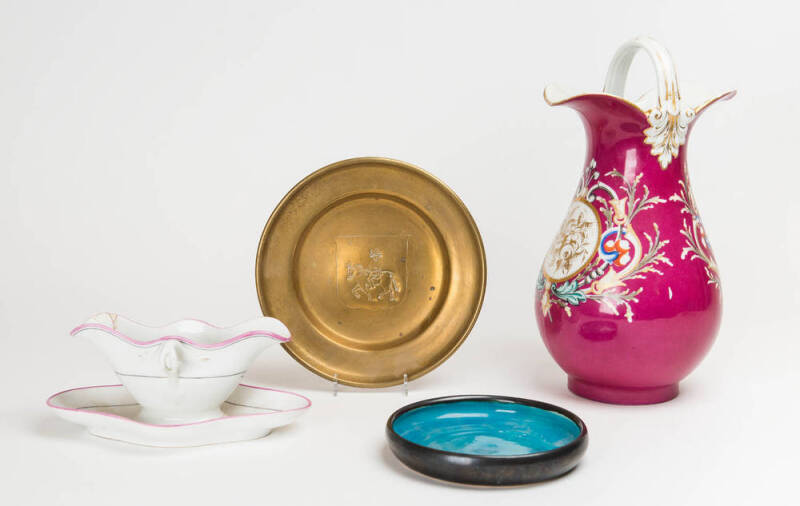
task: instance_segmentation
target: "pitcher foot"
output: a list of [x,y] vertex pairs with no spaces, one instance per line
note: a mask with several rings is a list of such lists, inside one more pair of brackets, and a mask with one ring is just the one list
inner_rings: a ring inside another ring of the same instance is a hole
[[677,383],[669,385],[654,387],[623,387],[597,384],[570,376],[568,380],[568,388],[575,394],[582,397],[601,402],[613,404],[630,405],[654,404],[668,401],[676,397],[680,391]]

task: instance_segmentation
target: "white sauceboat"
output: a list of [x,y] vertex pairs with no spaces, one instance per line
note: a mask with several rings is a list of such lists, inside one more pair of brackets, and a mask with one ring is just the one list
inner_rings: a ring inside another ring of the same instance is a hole
[[234,391],[252,362],[270,344],[290,341],[290,332],[279,320],[268,317],[257,318],[224,329],[199,320],[182,320],[160,327],[150,327],[112,313],[99,313],[72,330],[71,335],[87,338],[104,352],[122,383],[141,408],[134,418],[138,421],[153,424],[184,424],[224,417],[221,406]]

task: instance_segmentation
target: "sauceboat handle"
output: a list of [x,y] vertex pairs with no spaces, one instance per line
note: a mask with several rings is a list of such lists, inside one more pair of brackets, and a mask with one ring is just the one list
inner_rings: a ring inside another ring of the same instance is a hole
[[170,340],[163,343],[159,359],[167,375],[171,379],[177,379],[179,372],[181,361],[177,349],[178,345],[177,341]]
[[616,52],[610,64],[603,89],[604,93],[624,97],[625,86],[632,61],[637,52],[643,51],[647,54],[653,65],[657,76],[658,100],[658,109],[665,109],[673,115],[680,110],[680,95],[676,71],[671,57],[666,48],[650,37],[640,36],[625,43]]

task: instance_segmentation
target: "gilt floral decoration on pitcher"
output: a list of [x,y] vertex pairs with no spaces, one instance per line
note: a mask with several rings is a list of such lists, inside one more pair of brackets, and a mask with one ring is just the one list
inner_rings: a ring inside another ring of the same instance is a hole
[[[553,357],[568,374],[570,390],[585,397],[613,403],[640,404],[667,401],[678,394],[678,382],[694,368],[710,348],[719,327],[722,303],[719,273],[689,182],[685,144],[696,120],[712,103],[733,97],[732,91],[698,101],[682,99],[670,54],[658,42],[641,37],[624,44],[612,59],[603,93],[567,94],[550,85],[545,90],[545,100],[552,105],[568,105],[581,115],[587,134],[587,161],[566,216],[544,260],[536,286],[536,316],[543,339]],[[657,74],[657,92],[634,103],[622,97],[629,68],[636,52],[643,51],[649,56]]]

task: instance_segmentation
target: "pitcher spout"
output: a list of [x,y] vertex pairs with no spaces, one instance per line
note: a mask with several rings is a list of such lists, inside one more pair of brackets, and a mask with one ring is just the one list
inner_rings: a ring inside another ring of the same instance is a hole
[[[633,102],[621,96],[614,95],[606,92],[590,92],[582,93],[573,91],[556,83],[550,83],[544,87],[543,96],[545,101],[549,106],[571,105],[583,98],[600,97],[609,97],[626,104],[639,111],[646,117],[655,107],[656,90],[652,89]],[[681,99],[681,104],[686,104],[686,107],[680,107],[673,103],[669,105],[671,114],[675,114],[679,110],[691,110],[695,117],[715,103],[731,99],[737,94],[737,90],[714,91],[710,92],[689,87],[687,92],[684,92],[685,99]]]
[[737,90],[726,90],[726,91],[710,93],[706,93],[701,96],[705,97],[700,101],[696,102],[700,104],[695,109],[695,117],[699,116],[701,113],[706,111],[710,106],[719,102],[728,100],[732,98],[737,94]]
[[[650,38],[638,38],[624,44],[611,63],[602,93],[571,93],[552,85],[545,88],[544,99],[551,105],[568,105],[579,113],[587,132],[587,157],[565,217],[545,256],[536,286],[536,319],[547,348],[568,376],[568,386],[575,394],[599,401],[623,404],[646,404],[666,401],[678,395],[678,383],[696,366],[709,349],[719,329],[722,301],[719,270],[689,182],[686,141],[696,119],[714,103],[734,97],[735,91],[701,95],[678,87],[674,66],[666,50]],[[656,89],[634,101],[623,98],[628,69],[637,50],[645,52],[656,70]]]
[[[589,126],[596,120],[602,121],[611,116],[625,116],[620,124],[629,133],[638,133],[644,137],[644,143],[649,145],[651,154],[656,157],[662,169],[666,169],[678,157],[680,148],[686,143],[688,133],[697,117],[713,104],[731,98],[737,94],[735,90],[711,93],[688,89],[682,94],[678,85],[677,76],[671,57],[665,48],[649,37],[637,37],[622,46],[611,61],[603,90],[597,93],[574,93],[552,83],[544,89],[544,99],[550,106],[567,105],[577,110]],[[634,56],[639,51],[644,51],[650,58],[656,72],[657,80],[656,88],[635,100],[626,99],[624,95],[628,72]]]

